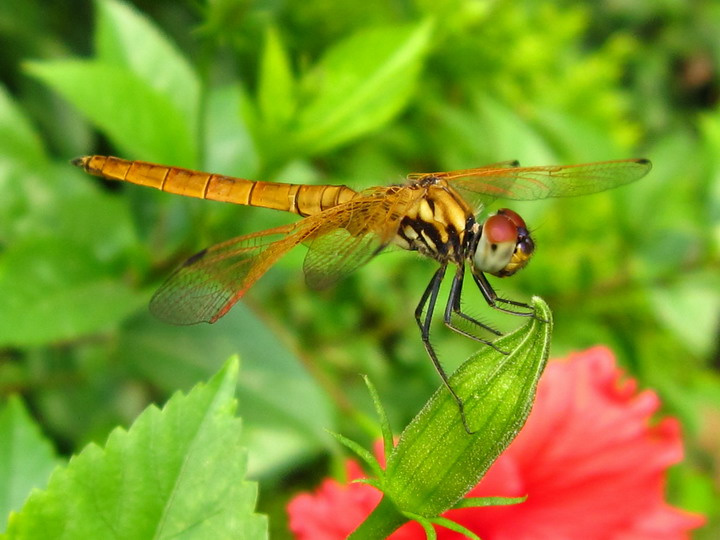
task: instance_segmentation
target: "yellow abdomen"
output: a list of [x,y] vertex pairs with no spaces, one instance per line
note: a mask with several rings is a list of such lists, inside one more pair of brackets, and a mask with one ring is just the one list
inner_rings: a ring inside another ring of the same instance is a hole
[[355,197],[358,193],[344,185],[306,185],[256,181],[175,167],[171,167],[140,161],[132,161],[114,157],[93,155],[74,159],[73,163],[91,174],[108,179],[130,182],[135,184],[152,187],[167,192],[191,197],[280,210],[294,213],[304,216],[316,214],[326,209],[343,203]]

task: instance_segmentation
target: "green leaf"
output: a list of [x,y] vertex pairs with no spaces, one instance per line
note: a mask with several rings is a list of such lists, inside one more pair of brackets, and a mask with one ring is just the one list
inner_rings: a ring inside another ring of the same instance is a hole
[[16,162],[8,156],[8,166],[0,176],[0,233],[0,240],[12,244],[40,237],[52,236],[63,242],[65,238],[71,238],[73,243],[87,246],[103,261],[134,248],[136,242],[130,214],[126,202],[100,189],[99,183],[68,163],[46,164],[39,162],[33,165]]
[[46,158],[41,140],[28,120],[14,102],[4,87],[0,85],[0,170],[2,170],[8,161],[19,162],[37,167],[39,163],[45,162]]
[[128,431],[118,428],[111,433],[104,448],[91,443],[64,468],[54,471],[46,490],[33,493],[21,511],[11,516],[7,538],[246,538],[253,539],[267,537],[265,518],[255,513],[256,485],[245,480],[246,452],[240,444],[241,421],[234,417],[235,402],[233,395],[238,373],[238,360],[232,360],[208,384],[199,384],[186,396],[176,393],[161,411],[152,405],[141,414]]
[[[464,402],[467,421],[475,433],[471,435],[465,431],[456,402],[445,387],[440,387],[402,434],[394,450],[387,460],[383,501],[388,500],[402,513],[434,518],[450,508],[466,493],[474,487],[490,466],[515,437],[527,419],[535,397],[535,390],[548,358],[553,315],[543,300],[535,296],[532,303],[537,318],[530,318],[523,327],[495,341],[499,349],[509,351],[507,355],[491,347],[485,347],[461,366],[450,378],[450,383]],[[397,521],[374,511],[353,535],[354,539],[369,538],[367,532],[390,534],[397,525]],[[381,525],[385,519],[387,527]]]
[[652,288],[650,298],[661,321],[691,350],[699,356],[709,355],[717,346],[716,332],[720,321],[720,277],[715,271],[692,273],[670,284],[664,284]]
[[402,110],[415,88],[428,47],[432,30],[431,22],[425,22],[412,27],[377,28],[363,31],[339,43],[328,52],[317,67],[302,80],[304,90],[313,96],[312,101],[301,109],[297,133],[297,142],[301,150],[310,154],[323,152],[379,128]]
[[262,52],[258,85],[258,106],[264,122],[272,128],[280,128],[286,124],[292,116],[296,107],[295,83],[289,60],[283,44],[277,30],[270,25],[266,31],[264,48]]
[[471,531],[465,527],[447,518],[442,517],[432,518],[431,522],[437,525],[441,526],[465,536],[467,538],[474,540],[481,540],[478,536]]
[[[608,134],[605,126],[600,126],[586,118],[568,115],[565,109],[539,108],[534,115],[534,125],[539,126],[537,130],[544,136],[546,145],[551,145],[557,155],[565,159],[581,162],[624,157],[623,153],[624,149],[618,148],[618,144]],[[528,135],[534,135],[531,131]],[[518,118],[518,123],[522,121]]]
[[11,510],[19,509],[33,488],[41,488],[45,486],[52,470],[61,463],[48,440],[42,435],[38,426],[30,416],[22,402],[17,396],[11,396],[7,403],[0,411],[0,520],[0,532],[4,531],[7,523],[6,518]]
[[536,129],[514,110],[506,105],[478,91],[475,96],[474,108],[486,133],[492,134],[484,144],[483,151],[496,160],[519,159],[522,164],[537,164],[552,163],[555,158],[549,143]]
[[[122,261],[119,265],[123,270],[128,267],[124,255],[137,248],[137,238],[128,206],[126,201],[102,191],[93,189],[86,193],[63,197],[61,193],[56,193],[57,207],[50,210],[45,209],[44,227],[56,237],[73,239],[71,243],[86,247],[99,262]],[[80,176],[79,171],[71,171],[72,179],[74,182]],[[84,178],[89,184],[97,180]],[[62,185],[57,188],[62,189]]]
[[145,302],[145,298],[128,287],[117,282],[106,267],[97,260],[97,256],[86,247],[67,240],[62,244],[56,237],[30,240],[12,246],[0,255],[0,296],[3,300],[3,308],[0,312],[0,344],[7,346],[36,345],[75,338],[90,333],[106,329],[136,310]]
[[362,447],[360,444],[340,434],[330,431],[329,433],[339,442],[353,452],[360,458],[370,467],[374,474],[382,479],[383,471],[378,461],[371,452]]
[[[434,141],[434,152],[441,161],[440,168],[446,170],[507,160],[519,159],[522,165],[549,164],[557,161],[550,144],[546,138],[514,109],[498,101],[480,90],[472,90],[471,108],[453,103],[442,102],[435,105],[432,110],[433,117],[437,118],[437,124],[422,137]],[[534,201],[526,208],[521,208],[521,214],[528,223],[546,203]],[[482,144],[478,144],[478,137],[482,138]]]
[[252,178],[257,172],[259,165],[259,157],[243,112],[244,106],[248,104],[248,98],[238,84],[233,86],[213,87],[208,92],[206,100],[203,132],[205,136],[204,145],[204,162],[208,169],[219,173]]
[[453,509],[466,508],[473,508],[493,506],[511,505],[521,503],[528,499],[526,495],[521,497],[466,497],[459,500],[453,507]]
[[122,154],[133,157],[183,166],[194,167],[197,161],[197,149],[194,143],[195,134],[192,126],[184,115],[167,96],[160,93],[128,68],[110,65],[94,61],[68,60],[30,62],[25,65],[28,72],[51,87],[69,101],[109,137]]
[[408,516],[415,520],[422,526],[424,531],[426,535],[426,540],[437,540],[437,534],[433,526],[431,521],[421,516]]
[[379,417],[383,441],[384,455],[386,456],[390,455],[394,447],[394,441],[389,421],[384,407],[383,406],[378,393],[375,387],[368,376],[364,376],[365,383],[371,395],[375,409]]
[[146,17],[127,4],[111,0],[99,0],[97,4],[97,27],[95,35],[96,53],[98,58],[103,64],[127,67],[160,94],[166,97],[182,115],[189,132],[195,134],[198,122],[200,91],[200,84],[192,68],[170,40]]
[[351,483],[364,484],[374,487],[375,489],[382,490],[381,482],[377,479],[373,478],[358,478],[351,481]]
[[709,223],[709,230],[714,241],[715,249],[715,253],[720,252],[720,138],[720,112],[716,109],[710,114],[706,114],[700,117],[699,126],[703,135],[705,150],[704,154],[709,163],[708,179],[710,179],[707,196],[707,215]]
[[[277,336],[244,303],[240,303],[216,324],[181,327],[164,324],[148,314],[137,318],[125,327],[118,344],[118,355],[136,371],[163,389],[188,388],[197,380],[208,376],[222,359],[231,354],[240,354],[243,359],[243,373],[238,390],[242,415],[245,422],[245,443],[252,457],[250,465],[253,476],[264,475],[287,467],[310,454],[329,447],[331,440],[325,431],[334,425],[329,399],[303,366],[301,360],[285,347]],[[147,357],[152,357],[154,362],[147,362]]]

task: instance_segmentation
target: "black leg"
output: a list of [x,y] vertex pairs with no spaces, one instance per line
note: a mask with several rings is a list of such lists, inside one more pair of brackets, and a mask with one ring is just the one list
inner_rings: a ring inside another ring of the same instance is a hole
[[[473,277],[484,298],[491,307],[503,312],[515,315],[529,317],[536,317],[534,310],[531,306],[525,303],[510,300],[499,297],[483,274],[479,272],[478,273],[472,272]],[[520,311],[500,306],[499,303],[527,309],[528,311]]]
[[447,376],[429,340],[429,332],[433,314],[437,299],[440,287],[446,271],[446,265],[442,265],[435,273],[423,294],[415,312],[415,317],[421,332],[422,340],[426,350],[443,382],[457,404],[461,417],[463,425],[467,433],[472,435],[474,432],[470,430],[464,411],[464,404],[462,400],[451,386]]
[[492,341],[473,334],[456,326],[452,319],[453,312],[463,319],[478,327],[488,331],[500,337],[502,333],[495,329],[462,312],[461,307],[461,297],[464,272],[464,265],[459,265],[453,280],[449,296],[444,315],[444,324],[455,332],[492,347],[501,352]]
[[423,312],[427,303],[429,298],[434,294],[436,300],[436,298],[446,270],[446,266],[441,266],[435,273],[425,290],[415,311],[415,317],[423,335],[427,334],[429,331],[429,320],[431,317],[434,306],[434,302],[431,302],[429,309],[429,313],[430,317],[426,317],[425,323],[421,322]]

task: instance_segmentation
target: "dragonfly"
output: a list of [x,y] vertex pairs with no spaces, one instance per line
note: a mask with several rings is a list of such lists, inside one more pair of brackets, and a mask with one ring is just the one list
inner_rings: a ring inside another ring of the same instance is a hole
[[311,185],[258,181],[108,156],[94,155],[77,158],[71,162],[91,174],[110,180],[124,181],[186,196],[290,212],[303,217],[299,221],[225,241],[196,253],[175,270],[155,294],[150,303],[150,311],[160,319],[175,325],[217,322],[280,257],[301,243],[309,247],[302,267],[310,288],[326,288],[391,246],[417,252],[439,263],[414,312],[424,347],[440,377],[457,404],[466,432],[471,433],[464,412],[463,401],[453,388],[430,340],[430,329],[441,286],[449,266],[455,269],[443,315],[443,323],[454,332],[490,346],[500,332],[463,311],[461,298],[466,268],[488,305],[500,311],[521,316],[535,316],[531,305],[498,296],[486,275],[505,278],[526,267],[536,247],[524,219],[511,209],[502,208],[482,221],[478,219],[495,199],[526,200],[587,195],[632,183],[649,173],[652,164],[646,159],[629,159],[570,165],[521,167],[516,160],[463,170],[408,174],[405,184],[372,187],[359,192],[345,185]]

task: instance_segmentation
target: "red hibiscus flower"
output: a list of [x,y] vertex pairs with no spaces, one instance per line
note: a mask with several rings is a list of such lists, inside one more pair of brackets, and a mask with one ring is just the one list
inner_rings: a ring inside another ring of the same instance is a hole
[[[636,380],[623,378],[610,349],[596,347],[549,364],[539,383],[536,402],[526,424],[516,439],[492,466],[482,480],[468,495],[473,497],[502,496],[508,497],[527,496],[527,501],[516,505],[451,510],[444,515],[476,533],[485,540],[509,539],[588,539],[657,540],[686,538],[688,531],[704,524],[703,517],[670,507],[664,500],[665,473],[668,467],[681,461],[683,453],[679,423],[672,417],[653,423],[652,418],[659,406],[659,399],[653,391],[638,392]],[[362,522],[380,500],[381,495],[375,488],[362,484],[343,485],[333,480],[325,480],[317,491],[298,495],[289,503],[290,528],[298,540],[332,540],[344,538]],[[390,536],[394,540],[426,538],[419,525],[410,522]],[[356,462],[350,460],[348,466],[350,480],[363,475]],[[460,539],[462,535],[445,529],[438,529],[439,539]]]

